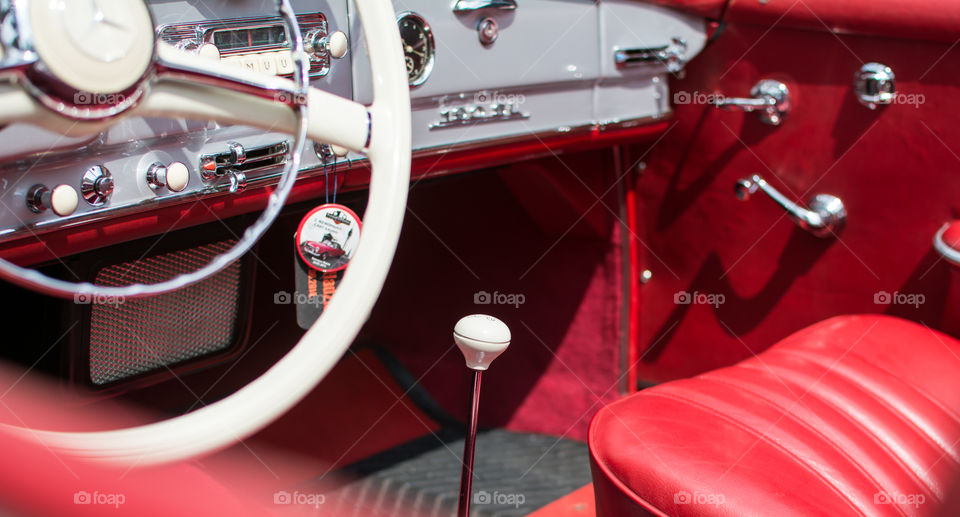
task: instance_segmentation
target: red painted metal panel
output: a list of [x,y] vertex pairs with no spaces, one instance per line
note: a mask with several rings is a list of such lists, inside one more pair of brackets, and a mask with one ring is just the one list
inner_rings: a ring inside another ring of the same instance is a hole
[[[960,215],[960,134],[956,129],[955,114],[960,112],[960,87],[955,80],[960,58],[948,45],[730,24],[717,40],[689,65],[686,77],[671,84],[676,99],[701,99],[710,94],[744,97],[758,80],[769,77],[782,79],[790,86],[795,107],[781,127],[764,126],[755,115],[724,111],[702,104],[680,104],[675,107],[676,121],[662,141],[650,151],[647,172],[639,181],[638,218],[647,247],[642,266],[653,270],[653,280],[641,288],[641,377],[657,380],[688,376],[747,358],[794,331],[834,315],[849,313],[888,313],[940,328],[953,316],[945,310],[950,270],[932,249],[932,237],[942,224]],[[732,194],[735,180],[757,172],[793,200],[805,200],[817,192],[842,197],[850,216],[838,239],[819,239],[796,227],[772,201],[759,194],[743,203]],[[872,112],[857,101],[851,84],[855,70],[871,59],[891,66],[898,77],[898,103]],[[678,293],[723,295],[725,303],[717,305],[673,303]],[[923,304],[877,304],[898,294],[923,295]]]

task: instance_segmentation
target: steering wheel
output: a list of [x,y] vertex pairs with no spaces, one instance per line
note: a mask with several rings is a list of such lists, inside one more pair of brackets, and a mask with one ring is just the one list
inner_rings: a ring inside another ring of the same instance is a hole
[[[157,40],[149,10],[144,0],[101,0],[54,2],[39,0],[0,1],[0,8],[7,7],[3,28],[15,27],[15,39],[2,32],[4,55],[0,56],[0,78],[13,79],[0,86],[0,125],[23,121],[67,135],[98,133],[127,116],[177,117],[251,126],[296,134],[295,155],[260,219],[247,230],[235,247],[200,269],[164,283],[113,288],[63,282],[0,260],[0,278],[59,297],[80,294],[140,296],[165,292],[212,275],[247,251],[277,215],[292,185],[305,138],[367,153],[372,170],[363,234],[335,298],[296,346],[261,376],[225,399],[178,417],[138,427],[98,432],[58,432],[3,425],[1,429],[44,444],[55,452],[124,464],[159,464],[219,450],[256,432],[292,407],[324,377],[351,344],[379,295],[395,250],[405,209],[411,154],[409,87],[391,0],[356,0],[371,65],[374,100],[369,107],[308,86],[302,41],[290,0],[276,0],[295,50],[295,80],[251,74],[243,70],[187,54]],[[110,101],[93,107],[70,102],[76,93],[90,93]]]

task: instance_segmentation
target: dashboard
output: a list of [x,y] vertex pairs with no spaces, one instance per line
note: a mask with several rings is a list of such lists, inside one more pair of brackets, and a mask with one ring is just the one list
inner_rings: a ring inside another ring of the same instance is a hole
[[[647,3],[624,0],[400,0],[394,2],[410,84],[414,157],[449,153],[455,150],[493,148],[517,141],[541,142],[556,136],[616,131],[648,125],[671,116],[668,79],[701,50],[707,39],[704,19]],[[0,243],[126,216],[149,214],[162,208],[236,196],[276,184],[286,162],[291,136],[251,128],[163,119],[128,118],[94,137],[70,138],[23,124],[12,124],[0,130]],[[148,3],[159,38],[185,51],[272,76],[292,73],[290,46],[272,0],[157,0]],[[363,34],[351,1],[292,0],[310,60],[311,86],[364,103],[372,102],[371,81]],[[325,145],[309,145],[298,178],[328,177],[331,170],[342,172],[365,168],[365,157]],[[72,194],[79,200],[74,206],[53,203]]]

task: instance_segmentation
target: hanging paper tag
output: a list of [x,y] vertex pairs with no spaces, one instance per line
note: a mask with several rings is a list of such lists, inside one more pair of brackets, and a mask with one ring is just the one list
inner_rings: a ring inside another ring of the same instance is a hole
[[345,268],[352,257],[360,238],[361,224],[359,217],[347,207],[339,204],[324,204],[309,212],[300,223],[296,235],[297,251],[302,260],[310,267],[321,272],[336,272]]
[[308,329],[319,317],[332,298],[359,241],[361,223],[359,217],[351,210],[345,206],[337,204],[325,204],[310,211],[302,220],[295,235],[297,254],[295,258],[295,302],[297,306],[297,321],[300,328]]

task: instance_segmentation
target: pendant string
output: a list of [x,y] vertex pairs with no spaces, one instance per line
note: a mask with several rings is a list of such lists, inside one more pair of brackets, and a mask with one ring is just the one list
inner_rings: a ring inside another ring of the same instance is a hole
[[338,163],[334,160],[333,169],[334,184],[333,197],[333,203],[337,203],[338,180],[337,175],[337,171]]
[[330,200],[329,184],[328,167],[328,163],[326,158],[324,158],[323,166],[324,168],[324,175],[325,197],[325,204],[329,204]]

